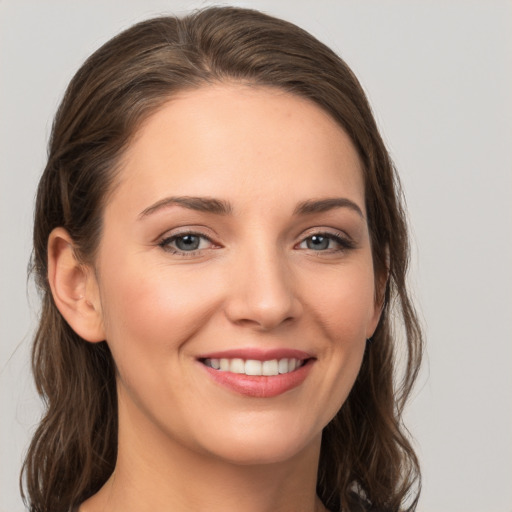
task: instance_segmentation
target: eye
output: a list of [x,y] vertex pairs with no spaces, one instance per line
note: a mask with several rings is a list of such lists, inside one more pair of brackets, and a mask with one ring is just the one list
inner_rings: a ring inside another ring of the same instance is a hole
[[319,251],[332,252],[341,251],[353,248],[354,244],[348,239],[332,233],[316,233],[306,238],[297,246],[302,249],[306,249],[314,251]]
[[203,235],[196,233],[180,233],[163,239],[159,244],[163,249],[174,254],[187,253],[192,254],[196,251],[211,248],[213,244],[209,238]]
[[329,249],[332,243],[332,239],[326,236],[320,235],[314,235],[308,238],[302,243],[305,243],[308,249],[317,250],[324,250]]

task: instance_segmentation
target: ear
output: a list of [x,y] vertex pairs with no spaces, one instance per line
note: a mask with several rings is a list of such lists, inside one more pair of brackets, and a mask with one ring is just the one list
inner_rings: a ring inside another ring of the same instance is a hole
[[64,228],[54,228],[49,237],[48,244],[48,279],[54,301],[60,312],[72,329],[81,337],[87,341],[92,342],[104,341],[105,337],[98,284],[93,269],[78,261],[71,237]]

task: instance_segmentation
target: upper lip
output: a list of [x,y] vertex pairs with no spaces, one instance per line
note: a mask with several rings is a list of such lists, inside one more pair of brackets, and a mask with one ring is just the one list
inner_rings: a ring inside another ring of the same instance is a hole
[[199,356],[198,359],[220,359],[224,358],[231,359],[237,358],[245,360],[257,360],[261,361],[286,359],[284,358],[292,359],[292,358],[301,360],[310,359],[314,357],[311,353],[295,349],[285,348],[266,349],[258,348],[238,348],[234,349],[231,349],[206,353]]

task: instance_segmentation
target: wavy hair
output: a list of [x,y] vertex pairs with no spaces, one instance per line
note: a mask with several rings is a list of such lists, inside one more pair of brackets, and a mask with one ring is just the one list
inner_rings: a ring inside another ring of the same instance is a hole
[[[109,193],[115,186],[120,158],[140,124],[177,92],[223,82],[236,82],[274,87],[311,100],[335,119],[351,138],[363,162],[366,204],[376,279],[387,278],[382,315],[370,347],[365,352],[360,373],[346,402],[323,432],[316,492],[331,511],[377,510],[384,512],[415,510],[420,490],[420,468],[402,421],[403,409],[419,370],[422,353],[422,333],[405,283],[409,252],[407,228],[399,179],[381,138],[362,87],[342,59],[307,32],[290,23],[253,10],[215,6],[181,18],[166,16],[141,22],[108,41],[83,64],[70,83],[55,118],[50,139],[47,164],[39,184],[35,209],[33,270],[42,298],[42,314],[33,347],[33,371],[37,388],[47,408],[30,445],[22,472],[22,493],[30,512],[67,512],[98,491],[114,471],[117,452],[117,405],[114,363],[106,342],[91,344],[80,338],[67,324],[54,304],[48,281],[47,241],[51,230],[61,225],[70,233],[81,261],[93,262],[101,235],[103,209]],[[405,361],[398,373],[397,354]]]

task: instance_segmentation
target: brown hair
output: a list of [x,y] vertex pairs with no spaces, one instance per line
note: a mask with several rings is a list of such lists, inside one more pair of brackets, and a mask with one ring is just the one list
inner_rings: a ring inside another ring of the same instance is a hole
[[[422,351],[422,335],[405,283],[409,249],[399,182],[378,130],[363,90],[348,66],[322,43],[295,25],[252,10],[233,8],[207,8],[184,18],[162,17],[139,23],[106,43],[87,60],[71,81],[55,118],[49,148],[48,161],[39,185],[35,211],[33,270],[42,295],[42,314],[33,349],[33,370],[38,391],[46,403],[46,412],[30,445],[23,470],[25,498],[31,512],[65,512],[97,492],[114,470],[117,450],[117,408],[114,364],[107,343],[87,343],[72,330],[55,307],[47,279],[47,240],[52,229],[61,225],[70,233],[81,261],[92,262],[101,236],[103,206],[114,185],[119,160],[139,124],[178,91],[226,81],[272,86],[309,99],[327,111],[348,133],[361,156],[365,172],[366,204],[377,280],[388,274],[381,320],[364,357],[359,376],[345,404],[323,432],[317,490],[322,502],[332,510],[365,510],[394,511],[415,509],[419,493],[420,474],[418,462],[402,423],[403,408],[418,372]],[[401,378],[396,375],[396,341],[399,333],[393,333],[392,318],[398,318],[394,328],[403,331],[405,363]]]

